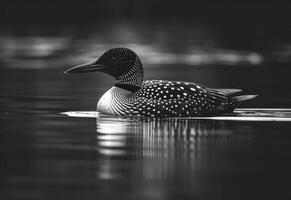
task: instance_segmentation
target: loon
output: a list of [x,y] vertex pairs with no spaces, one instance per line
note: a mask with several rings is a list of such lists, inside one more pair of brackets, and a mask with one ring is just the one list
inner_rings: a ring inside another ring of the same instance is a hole
[[215,89],[206,87],[192,82],[159,80],[151,80],[143,81],[143,69],[141,61],[135,52],[127,48],[119,47],[110,49],[103,54],[100,58],[95,61],[70,68],[64,73],[82,73],[100,71],[108,74],[112,76],[116,79],[114,86],[105,93],[100,99],[97,105],[97,111],[103,114],[109,115],[147,117],[161,118],[174,117],[187,117],[210,116],[225,114],[230,113],[243,101],[254,98],[258,95],[247,95],[235,96],[233,95],[242,91],[239,89]]

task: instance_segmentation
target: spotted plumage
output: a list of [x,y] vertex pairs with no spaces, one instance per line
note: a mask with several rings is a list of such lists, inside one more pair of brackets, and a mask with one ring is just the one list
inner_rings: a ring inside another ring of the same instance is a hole
[[115,85],[102,96],[97,105],[97,111],[105,114],[125,116],[158,117],[184,117],[217,115],[225,113],[229,113],[233,111],[235,107],[243,101],[254,98],[257,95],[251,95],[233,96],[242,90],[236,89],[213,89],[190,82],[179,81],[153,80],[143,81],[143,70],[141,62],[137,55],[133,51],[126,48],[113,48],[104,53],[97,61],[85,64],[70,69],[65,72],[78,73],[96,71],[101,71],[111,75],[116,78]]

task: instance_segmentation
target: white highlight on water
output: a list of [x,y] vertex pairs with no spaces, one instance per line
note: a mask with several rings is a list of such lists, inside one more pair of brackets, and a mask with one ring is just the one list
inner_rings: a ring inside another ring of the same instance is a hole
[[[235,121],[272,121],[291,122],[291,108],[243,108],[239,109],[236,109],[233,114],[224,116],[202,117],[194,117],[174,118],[176,119],[207,120],[214,120]],[[63,112],[59,114],[70,116],[68,117],[96,118],[109,117],[95,111],[70,111],[68,112]],[[114,116],[110,116],[111,118],[115,118]],[[121,117],[116,117],[116,119],[120,118]]]

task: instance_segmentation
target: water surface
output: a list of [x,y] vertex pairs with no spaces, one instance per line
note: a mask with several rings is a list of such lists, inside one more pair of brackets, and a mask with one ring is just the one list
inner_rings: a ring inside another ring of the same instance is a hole
[[[291,159],[291,123],[276,121],[235,121],[203,119],[191,119],[143,120],[106,117],[71,117],[59,113],[74,111],[94,111],[98,98],[112,85],[112,79],[106,75],[65,76],[60,68],[55,70],[1,70],[0,120],[1,118],[0,148],[1,161],[0,170],[1,175],[0,186],[1,198],[6,199],[150,199],[226,199],[273,198],[290,197]],[[252,108],[248,110],[237,110],[235,117],[249,116],[286,118],[290,117],[290,110],[257,110]],[[256,107],[263,105],[276,106],[284,104],[286,109],[290,103],[287,97],[283,97],[272,100],[263,86],[261,98],[243,105]],[[215,73],[218,80],[226,73],[209,68],[186,68],[189,70],[176,75],[176,79],[195,81],[184,75],[190,73],[195,76]],[[217,85],[205,76],[204,82],[220,87],[224,85],[237,86],[239,82],[225,81]],[[161,68],[147,69],[146,79],[155,78]],[[246,88],[252,83],[258,92],[260,87],[254,81],[241,85]],[[175,77],[170,69],[163,77]],[[239,73],[234,71],[234,76]]]

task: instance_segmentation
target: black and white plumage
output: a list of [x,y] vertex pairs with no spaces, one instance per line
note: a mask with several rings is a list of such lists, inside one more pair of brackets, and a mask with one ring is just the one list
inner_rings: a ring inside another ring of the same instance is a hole
[[96,61],[74,67],[65,72],[78,73],[100,71],[108,74],[116,78],[115,85],[102,96],[97,105],[97,111],[102,113],[111,115],[128,116],[155,117],[181,117],[212,116],[227,113],[231,113],[237,105],[246,100],[256,97],[256,95],[251,95],[233,96],[237,93],[242,91],[238,89],[212,89],[190,82],[178,81],[156,80],[143,81],[143,70],[141,61],[138,57],[132,50],[125,48],[114,48],[107,51]]

